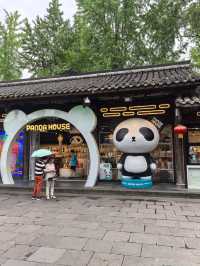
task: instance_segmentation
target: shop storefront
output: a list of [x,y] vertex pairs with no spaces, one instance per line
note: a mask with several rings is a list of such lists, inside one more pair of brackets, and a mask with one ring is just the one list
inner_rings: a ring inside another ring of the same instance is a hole
[[188,97],[178,98],[177,105],[180,109],[181,115],[181,122],[187,129],[187,134],[185,134],[183,142],[184,160],[184,164],[186,180],[185,179],[186,186],[190,189],[200,189],[200,132],[200,114],[199,109],[200,111],[199,98],[192,96]]
[[[58,119],[46,119],[26,126],[26,133],[29,137],[30,143],[29,148],[30,146],[30,162],[31,160],[31,155],[34,150],[43,148],[51,150],[55,154],[55,158],[57,173],[58,176],[66,178],[75,178],[86,179],[89,169],[89,154],[87,145],[83,137],[77,129],[70,124]],[[75,175],[72,175],[70,168],[71,151],[74,151],[77,157],[77,165]],[[29,171],[31,174],[30,179],[33,180],[34,178],[34,161],[29,165]]]
[[157,169],[154,173],[153,178],[154,183],[175,183],[173,149],[173,134],[174,118],[173,114],[174,108],[174,102],[170,99],[161,99],[158,101],[144,101],[138,100],[137,104],[131,103],[120,102],[114,105],[107,105],[103,104],[99,106],[99,146],[101,162],[100,169],[100,180],[121,180],[121,172],[117,168],[117,164],[123,154],[116,149],[113,143],[113,132],[116,126],[121,122],[131,118],[143,118],[156,123],[159,128],[160,136],[160,140],[157,149],[152,152],[151,155],[157,165]]
[[[12,178],[6,169],[5,173],[6,177],[1,179],[3,183],[15,182],[20,179],[29,181],[34,179],[34,160],[30,157],[33,151],[40,148],[50,149],[56,156],[57,175],[62,178],[86,180],[90,179],[89,186],[93,186],[98,181],[121,181],[121,171],[116,167],[122,154],[113,144],[113,132],[118,124],[130,118],[143,118],[153,123],[159,131],[160,139],[157,148],[150,154],[156,164],[157,168],[153,174],[153,183],[162,183],[175,184],[180,181],[181,173],[193,166],[197,172],[200,160],[200,122],[199,109],[195,110],[196,114],[193,122],[187,110],[182,112],[183,122],[188,128],[187,141],[184,137],[184,167],[179,162],[180,147],[174,134],[174,128],[177,123],[176,112],[177,107],[175,102],[180,93],[185,93],[191,85],[195,91],[200,81],[200,77],[194,76],[191,80],[191,68],[188,62],[179,64],[113,72],[83,75],[72,77],[64,77],[22,81],[6,84],[7,87],[11,87],[15,94],[6,93],[5,83],[0,84],[0,105],[2,112],[0,138],[0,148],[5,147],[6,155],[1,156],[1,169],[11,168]],[[69,163],[73,150],[77,156],[77,162],[76,173],[72,175]],[[4,119],[6,114],[11,117],[9,123],[5,124]],[[8,163],[8,155],[10,144],[12,156]],[[13,121],[14,129],[9,125]],[[23,96],[20,89],[26,92]],[[5,127],[3,130],[3,122]]]

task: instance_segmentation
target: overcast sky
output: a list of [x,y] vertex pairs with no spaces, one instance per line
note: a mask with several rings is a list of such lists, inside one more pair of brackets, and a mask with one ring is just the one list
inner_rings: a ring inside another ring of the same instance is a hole
[[[49,3],[49,0],[0,0],[0,19],[1,21],[4,15],[3,9],[5,9],[8,11],[13,11],[18,10],[22,17],[23,18],[27,17],[31,22],[36,16],[37,15],[41,15],[45,14]],[[76,7],[75,0],[59,0],[62,5],[62,9],[65,17],[70,19],[71,20],[76,11]]]

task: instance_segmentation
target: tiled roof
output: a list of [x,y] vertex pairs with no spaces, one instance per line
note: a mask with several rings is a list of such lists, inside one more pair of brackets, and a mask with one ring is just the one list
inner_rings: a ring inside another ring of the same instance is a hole
[[179,106],[194,105],[198,104],[199,106],[200,102],[200,97],[198,96],[193,96],[191,97],[178,97],[176,100],[176,105]]
[[53,95],[57,96],[68,95],[87,95],[104,94],[112,92],[121,93],[125,91],[134,91],[150,89],[153,90],[158,88],[166,90],[166,87],[175,87],[175,88],[200,82],[200,77],[192,71],[192,68],[189,61],[181,62],[176,64],[138,67],[133,69],[114,71],[110,71],[98,73],[91,73],[79,75],[58,77],[50,78],[30,79],[7,82],[0,82],[0,100],[9,99],[22,99]]

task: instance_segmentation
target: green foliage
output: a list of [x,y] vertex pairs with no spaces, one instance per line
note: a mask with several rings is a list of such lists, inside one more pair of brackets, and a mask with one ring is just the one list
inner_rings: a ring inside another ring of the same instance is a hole
[[76,62],[75,67],[83,71],[88,70],[110,69],[145,64],[155,64],[173,62],[177,60],[183,51],[183,47],[181,44],[180,31],[183,24],[182,17],[182,13],[187,5],[188,1],[176,0],[153,0],[111,0],[107,1],[97,0],[77,0],[78,10],[75,21],[75,31],[76,37],[75,48],[75,54],[79,54],[79,57],[74,58]]
[[[29,71],[35,77],[59,75],[67,70],[72,70],[82,72],[130,67],[135,65],[152,64],[158,64],[174,62],[184,57],[188,40],[193,39],[194,44],[191,55],[196,65],[200,67],[200,5],[199,0],[76,0],[77,4],[78,10],[75,16],[73,26],[70,25],[69,21],[64,19],[59,0],[50,0],[49,6],[45,17],[37,17],[31,24],[26,18],[21,32],[19,31],[21,26],[18,13],[6,13],[6,20],[4,24],[0,22],[0,79],[12,79],[19,78],[21,74],[21,68]],[[183,38],[187,35],[187,41]]]
[[181,37],[181,31],[184,24],[183,14],[186,8],[189,1],[177,0],[156,0],[149,4],[149,10],[144,16],[144,20],[145,24],[143,28],[143,37],[146,41],[145,47],[146,51],[146,55],[144,59],[149,63],[154,64],[170,62],[174,62],[178,60],[181,54],[185,52],[183,42],[182,44],[183,39]]
[[19,13],[16,11],[12,13],[7,13],[9,12],[5,11],[6,16],[5,21],[5,23],[0,22],[0,80],[6,80],[19,79],[21,76],[20,60],[19,51],[21,46],[21,42],[20,25],[21,27],[20,17]]
[[187,25],[186,31],[187,35],[192,41],[193,43],[191,51],[192,60],[193,60],[195,66],[199,68],[200,68],[200,5],[199,1],[195,1],[195,2],[191,4],[187,11],[186,17]]
[[72,30],[70,26],[69,21],[63,19],[63,13],[60,8],[59,0],[52,0],[49,5],[49,7],[47,10],[47,15],[43,18],[37,17],[35,21],[33,21],[33,26],[26,19],[25,26],[23,31],[22,48],[21,58],[23,67],[27,69],[35,76],[46,76],[59,74],[70,67],[71,46],[73,41],[73,37]]

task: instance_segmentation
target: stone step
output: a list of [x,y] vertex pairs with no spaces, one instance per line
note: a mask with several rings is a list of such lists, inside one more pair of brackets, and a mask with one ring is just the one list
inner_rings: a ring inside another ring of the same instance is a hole
[[[183,198],[200,199],[200,191],[188,191],[187,189],[175,190],[169,190],[155,188],[142,190],[128,189],[124,188],[119,185],[112,186],[108,185],[104,185],[104,183],[100,183],[96,186],[92,188],[85,188],[83,182],[81,185],[74,182],[68,182],[66,186],[59,186],[55,188],[56,194],[68,197],[73,194],[80,195],[80,194],[87,195],[96,195],[100,196],[107,195],[113,195],[123,197],[128,197],[130,196],[139,198],[142,200],[149,198],[156,198],[158,197],[167,198],[171,197],[176,198]],[[31,195],[32,189],[32,185],[6,185],[0,184],[0,193],[5,194],[16,194],[14,195],[24,194]]]

